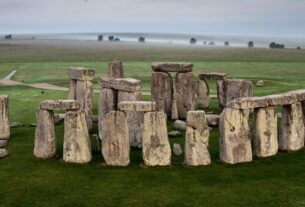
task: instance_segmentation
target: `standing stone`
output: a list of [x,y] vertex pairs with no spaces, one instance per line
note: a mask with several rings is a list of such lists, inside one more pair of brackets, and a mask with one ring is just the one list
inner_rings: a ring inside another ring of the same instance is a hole
[[144,125],[143,146],[142,150],[143,154],[143,158],[145,165],[150,166],[166,166],[171,164],[171,149],[168,138],[166,119],[166,114],[162,112],[149,112],[144,114]]
[[189,111],[187,114],[187,126],[186,130],[185,151],[185,163],[188,165],[198,166],[199,165],[207,165],[211,164],[211,160],[210,155],[208,150],[209,132],[209,131],[204,111]]
[[169,118],[171,115],[172,103],[174,90],[173,89],[173,81],[171,75],[167,73],[163,72],[154,72],[152,73],[151,86],[151,93],[152,101],[156,101],[158,110],[160,110],[160,108],[164,107],[164,111],[167,115]]
[[173,120],[177,120],[179,118],[178,115],[177,103],[176,100],[172,100],[172,104],[171,119]]
[[226,105],[225,100],[225,94],[223,88],[223,82],[225,81],[221,80],[217,80],[216,82],[217,96],[219,104],[220,107],[224,107]]
[[35,134],[35,142],[34,153],[35,157],[44,159],[48,159],[54,157],[56,153],[56,139],[55,134],[54,119],[54,115],[53,111],[38,109],[36,115],[37,120],[37,124]]
[[77,80],[72,80],[74,79],[70,80],[69,91],[68,99],[73,100],[77,99],[76,98],[76,88]]
[[86,120],[86,116],[85,111],[81,110],[72,110],[66,112],[64,135],[64,143],[63,158],[65,162],[74,163],[89,163],[92,158],[91,150],[90,141]]
[[99,132],[99,136],[102,137],[102,121],[106,115],[108,113],[113,110],[117,110],[117,96],[118,92],[116,90],[109,88],[102,88],[100,94],[99,101],[98,114]]
[[[129,137],[130,143],[131,146],[141,148],[142,146],[143,130],[144,112],[129,111],[125,111],[126,115],[128,124]],[[118,103],[119,103],[123,101],[141,101],[142,99],[142,95],[141,91],[133,92],[131,92],[119,91],[118,96]]]
[[242,110],[236,110],[228,108],[225,108],[222,113],[220,117],[219,129],[220,131],[220,158],[223,162],[227,163],[232,164],[247,162],[253,161],[252,160],[251,135],[248,123],[248,114]]
[[0,140],[5,140],[9,139],[10,135],[9,119],[8,102],[9,104],[8,96],[6,95],[1,95],[0,98]]
[[193,73],[192,72],[189,72],[185,73],[177,73],[176,76],[176,97],[178,113],[179,118],[186,118],[187,112],[193,110],[194,105],[193,101],[194,101],[195,94],[193,77]]
[[118,78],[122,78],[124,77],[123,70],[123,66],[121,61],[113,61],[108,64],[108,75],[109,77]]
[[209,88],[207,82],[204,80],[199,80],[198,87],[198,107],[201,109],[207,108],[209,105]]
[[304,116],[302,110],[302,104],[299,102],[290,105],[286,105],[282,107],[282,113],[281,126],[279,140],[279,149],[284,150],[291,151],[295,151],[299,150],[304,147]]
[[93,102],[92,98],[93,90],[92,83],[89,81],[77,81],[76,88],[76,93],[75,100],[77,100],[80,104],[80,109],[85,111],[86,115],[87,125],[89,130],[91,130],[93,122],[92,113],[93,108],[92,103]]
[[258,157],[268,157],[277,154],[278,148],[278,141],[277,136],[278,138],[277,127],[277,115],[274,107],[267,107],[265,108],[257,108],[254,110],[254,114],[253,137],[253,155],[257,156]]
[[107,165],[118,166],[127,166],[130,161],[130,148],[128,134],[128,128],[126,116],[124,112],[118,111],[112,111],[106,115],[102,122],[103,127],[102,130],[102,153],[105,161]]

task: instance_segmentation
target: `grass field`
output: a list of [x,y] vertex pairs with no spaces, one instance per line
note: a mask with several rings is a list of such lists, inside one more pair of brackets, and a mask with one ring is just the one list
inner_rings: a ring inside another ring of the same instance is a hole
[[[212,165],[207,167],[188,167],[183,165],[183,156],[172,156],[172,167],[144,167],[140,150],[131,149],[131,165],[125,168],[105,166],[100,152],[95,153],[92,163],[85,165],[66,164],[62,160],[63,123],[56,126],[58,152],[56,158],[46,161],[35,159],[32,152],[35,128],[27,126],[35,121],[35,110],[41,100],[48,99],[61,99],[67,97],[67,92],[43,91],[23,86],[0,86],[0,94],[10,94],[10,119],[25,124],[20,128],[13,128],[8,148],[10,156],[0,161],[0,206],[305,206],[305,152],[282,153],[270,158],[255,160],[251,163],[232,166],[220,163],[218,156],[218,129],[213,129],[210,138],[210,151],[212,158]],[[150,91],[151,62],[159,60],[166,61],[190,61],[194,63],[196,76],[202,71],[226,72],[230,78],[240,78],[254,80],[265,79],[265,88],[255,88],[255,95],[264,95],[305,88],[305,51],[256,49],[187,47],[183,46],[142,45],[122,43],[115,44],[90,42],[36,41],[0,41],[0,77],[3,77],[13,69],[18,71],[14,79],[28,83],[45,82],[67,87],[69,81],[66,72],[67,66],[83,66],[95,69],[98,77],[106,74],[107,62],[116,58],[124,61],[125,76],[139,78],[142,82],[144,91]],[[219,112],[217,100],[213,99],[208,111]],[[170,138],[170,142],[184,144],[184,135],[177,138]],[[97,102],[98,94],[94,95],[94,112],[97,113]],[[214,85],[211,81],[212,93],[216,93]],[[169,131],[173,128],[171,120],[168,125]],[[94,88],[99,88],[96,78]],[[92,133],[97,133],[96,123]]]

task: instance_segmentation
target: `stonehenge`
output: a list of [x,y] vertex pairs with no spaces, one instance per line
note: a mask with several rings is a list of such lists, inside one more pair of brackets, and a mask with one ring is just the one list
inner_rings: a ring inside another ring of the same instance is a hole
[[[151,99],[157,103],[158,110],[166,113],[167,117],[171,117],[173,115],[172,119],[182,118],[186,118],[187,111],[194,110],[195,104],[195,85],[193,77],[193,64],[189,63],[175,62],[157,62],[152,64],[152,68],[151,89]],[[173,80],[169,72],[176,72],[175,80],[176,80],[175,86],[176,92],[174,90]]]
[[92,79],[93,81],[95,75],[95,71],[80,67],[71,67],[69,68],[68,69],[68,73],[70,80],[69,94],[68,99],[73,100],[77,100],[80,104],[80,109],[84,110],[86,114],[86,118],[87,122],[88,130],[91,130],[93,121],[92,108],[93,108],[92,103],[92,92],[93,94]]
[[123,70],[123,66],[121,61],[113,61],[108,64],[108,77],[117,78],[123,78],[124,76]]
[[7,149],[3,148],[7,146],[9,138],[10,138],[10,132],[9,113],[9,109],[8,111],[9,103],[9,99],[8,95],[0,95],[0,136],[0,158],[4,158],[4,157],[8,156],[9,153]]

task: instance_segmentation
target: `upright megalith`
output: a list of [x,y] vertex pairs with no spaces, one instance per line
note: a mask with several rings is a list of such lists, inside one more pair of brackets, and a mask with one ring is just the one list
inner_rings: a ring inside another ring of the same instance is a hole
[[152,73],[151,86],[151,93],[152,101],[156,101],[158,110],[164,110],[168,117],[171,116],[172,103],[174,90],[173,87],[173,82],[172,78],[170,74],[165,72],[154,72]]
[[9,100],[7,95],[0,95],[0,140],[8,140],[10,136],[9,118],[9,114],[8,107]]
[[120,111],[110,111],[105,117],[102,122],[103,127],[102,130],[102,153],[105,161],[107,165],[118,166],[127,166],[130,161],[130,147],[128,133],[128,128],[127,119],[125,113]]
[[88,129],[91,130],[93,122],[92,105],[92,97],[93,91],[92,82],[90,82],[94,79],[95,73],[95,71],[93,70],[88,69],[80,67],[70,67],[68,70],[68,74],[70,78],[69,99],[77,100],[80,104],[80,109],[85,110]]
[[166,166],[171,164],[171,149],[168,138],[166,119],[167,119],[165,112],[149,112],[144,114],[144,124],[143,145],[142,150],[143,158],[145,165],[150,166]]
[[186,118],[187,112],[193,110],[194,110],[194,100],[195,94],[193,77],[193,73],[192,72],[188,72],[186,73],[177,73],[176,76],[176,98],[178,113],[179,118]]
[[275,112],[275,108],[271,106],[263,108],[256,108],[254,111],[253,135],[253,155],[257,156],[258,157],[268,157],[277,154],[278,150],[278,144],[277,121],[277,113]]
[[295,103],[290,105],[284,105],[282,108],[282,114],[280,131],[279,142],[279,149],[289,151],[295,151],[299,150],[304,147],[304,117],[302,109],[302,105],[299,101]]
[[36,114],[37,122],[35,134],[35,142],[34,153],[35,157],[44,159],[48,159],[54,157],[56,153],[56,139],[55,135],[54,116],[54,112],[51,110],[49,110],[38,108]]
[[65,162],[76,163],[89,163],[92,159],[90,139],[87,126],[86,119],[86,115],[84,110],[68,110],[66,113],[65,122],[64,137],[64,141],[63,158]]
[[220,122],[219,126],[220,134],[220,160],[226,163],[233,164],[247,162],[253,161],[252,160],[251,135],[248,123],[248,114],[243,110],[238,110],[227,108],[225,108],[222,113],[220,117]]
[[187,114],[187,125],[186,129],[185,148],[185,164],[190,165],[196,166],[201,165],[207,165],[211,164],[211,158],[208,150],[209,134],[209,129],[207,123],[207,122],[204,111],[189,111]]
[[108,76],[114,78],[123,78],[124,76],[123,69],[123,65],[121,61],[113,61],[108,64]]
[[208,107],[209,105],[209,96],[210,94],[209,87],[206,81],[204,80],[199,80],[198,84],[197,95],[198,99],[197,102],[198,108],[203,109]]

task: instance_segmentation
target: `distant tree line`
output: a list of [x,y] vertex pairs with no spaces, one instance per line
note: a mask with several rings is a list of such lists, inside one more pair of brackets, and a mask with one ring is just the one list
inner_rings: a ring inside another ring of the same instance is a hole
[[284,49],[285,47],[285,45],[284,44],[280,44],[273,42],[272,41],[269,45],[269,48],[272,49]]

